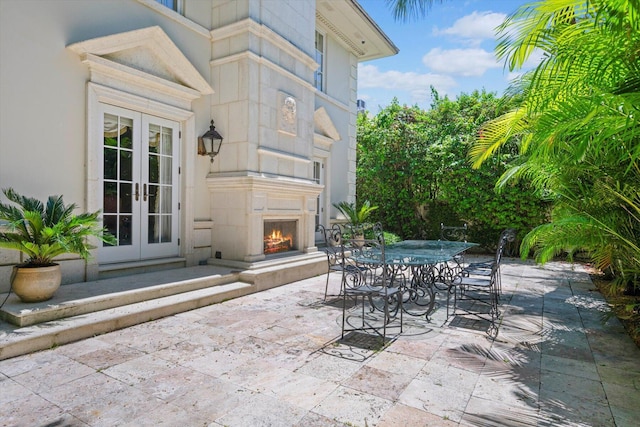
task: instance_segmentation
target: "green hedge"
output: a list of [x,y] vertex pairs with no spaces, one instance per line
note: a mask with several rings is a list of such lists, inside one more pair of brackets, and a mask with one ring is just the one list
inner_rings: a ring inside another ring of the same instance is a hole
[[461,95],[455,100],[440,97],[433,89],[433,103],[429,111],[414,107],[401,106],[395,101],[375,115],[360,115],[358,121],[357,202],[368,200],[379,208],[372,213],[372,220],[381,222],[385,229],[405,239],[438,239],[440,232],[440,223],[451,225],[469,224],[469,241],[478,242],[485,251],[493,251],[501,230],[514,227],[518,232],[518,241],[529,231],[547,220],[549,203],[530,186],[523,184],[509,187],[498,193],[494,190],[495,184],[508,165],[518,161],[516,141],[506,146],[502,152],[490,159],[479,169],[473,169],[467,159],[467,152],[483,123],[512,107],[517,100],[498,98],[493,93],[477,92]]

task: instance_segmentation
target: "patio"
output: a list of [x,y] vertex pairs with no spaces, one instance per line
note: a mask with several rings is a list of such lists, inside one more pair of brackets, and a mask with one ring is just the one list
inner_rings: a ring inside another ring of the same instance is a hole
[[[640,415],[640,352],[615,318],[604,318],[609,309],[581,266],[553,262],[544,267],[514,259],[505,259],[502,266],[503,303],[504,319],[496,342],[487,339],[484,324],[457,316],[446,326],[443,298],[430,321],[405,315],[405,332],[382,350],[368,347],[370,343],[353,335],[340,341],[341,305],[335,299],[323,302],[325,275],[319,276],[28,355],[0,361],[1,412],[0,425],[96,425],[335,426],[632,426]],[[331,275],[330,289],[338,289],[339,274]]]

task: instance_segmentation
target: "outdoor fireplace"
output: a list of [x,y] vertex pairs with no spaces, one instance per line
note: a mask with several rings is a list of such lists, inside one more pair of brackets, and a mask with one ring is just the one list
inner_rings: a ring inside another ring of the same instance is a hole
[[220,263],[237,262],[246,263],[247,268],[268,258],[279,258],[271,262],[286,262],[286,258],[292,258],[318,252],[315,243],[315,220],[317,200],[321,187],[313,184],[252,176],[250,177],[208,177],[208,185],[212,191],[213,233],[215,240],[212,251]]
[[297,220],[264,220],[264,234],[263,238],[264,244],[264,254],[266,255],[297,250]]

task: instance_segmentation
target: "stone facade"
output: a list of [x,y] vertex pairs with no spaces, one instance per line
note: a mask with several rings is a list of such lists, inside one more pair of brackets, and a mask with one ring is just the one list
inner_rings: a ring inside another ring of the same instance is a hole
[[[355,141],[357,63],[394,54],[398,51],[355,0],[183,0],[177,12],[153,0],[91,1],[59,0],[55,2],[0,2],[0,188],[12,187],[24,194],[43,199],[52,194],[64,194],[65,200],[89,211],[105,208],[105,117],[131,117],[132,128],[162,124],[162,129],[173,130],[172,179],[173,196],[165,218],[175,220],[166,249],[157,252],[144,236],[131,238],[134,251],[112,255],[118,248],[99,248],[88,264],[73,257],[62,257],[64,283],[97,279],[102,270],[180,260],[187,266],[205,262],[235,262],[247,267],[266,258],[263,249],[264,221],[296,220],[296,253],[315,252],[315,224],[331,222],[333,202],[355,198]],[[208,130],[211,119],[224,139],[220,153],[211,163],[208,156],[197,156],[197,138]],[[7,291],[12,265],[22,261],[16,254],[0,250],[0,291]],[[151,229],[152,206],[141,205],[140,212],[133,208],[134,231]],[[316,46],[318,32],[321,36],[323,87],[317,89],[313,76],[319,66]],[[130,181],[145,191],[154,183],[145,173],[147,160],[140,162],[140,179]],[[156,149],[143,130],[141,140],[152,148],[142,153]]]

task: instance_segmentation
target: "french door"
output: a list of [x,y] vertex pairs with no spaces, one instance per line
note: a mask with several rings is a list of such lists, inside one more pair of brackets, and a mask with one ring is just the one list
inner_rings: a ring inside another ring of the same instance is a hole
[[117,242],[114,246],[104,244],[99,249],[99,259],[100,263],[131,261],[179,255],[179,123],[117,107],[101,104],[102,134],[102,180],[103,222],[108,231],[116,237]]

